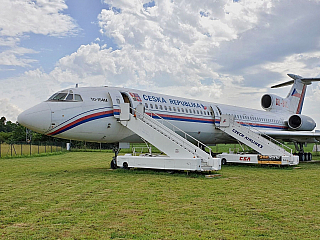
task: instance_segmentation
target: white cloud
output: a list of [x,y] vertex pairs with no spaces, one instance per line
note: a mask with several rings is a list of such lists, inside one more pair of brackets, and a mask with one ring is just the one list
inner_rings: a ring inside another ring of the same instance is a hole
[[8,98],[4,98],[6,99],[0,99],[0,117],[5,116],[7,121],[10,121],[15,122],[16,120],[17,115],[21,112],[21,108],[20,110],[16,105],[12,104]]
[[60,12],[68,8],[64,0],[0,0],[0,36],[17,36],[30,32],[38,34],[57,36],[62,36],[67,34],[75,28],[74,20],[69,16],[63,14]]
[[[269,12],[272,7],[272,1],[257,2],[251,1],[233,3],[229,1],[177,1],[163,0],[155,1],[153,7],[145,7],[146,1],[134,1],[135,8],[131,6],[132,1],[104,1],[112,6],[109,10],[103,10],[98,18],[102,33],[113,38],[120,48],[117,53],[111,52],[109,58],[114,60],[117,74],[117,69],[129,72],[130,82],[126,85],[152,89],[171,87],[178,90],[181,85],[188,86],[188,91],[183,92],[188,95],[205,99],[221,96],[221,91],[229,85],[221,80],[226,78],[236,84],[243,79],[237,74],[220,73],[220,61],[212,54],[219,49],[220,44],[237,40],[242,33],[254,28],[259,22],[259,14]],[[211,85],[204,85],[200,82],[206,79],[211,79]],[[119,62],[118,56],[126,60]]]
[[29,67],[31,63],[36,61],[25,56],[25,55],[34,54],[33,50],[20,47],[19,46],[21,39],[25,34],[31,33],[58,37],[62,37],[67,35],[76,33],[76,25],[73,19],[70,16],[60,13],[64,10],[68,8],[64,0],[0,0],[0,45],[4,49],[0,56],[0,65],[9,65],[14,66]]
[[26,54],[34,54],[37,52],[33,50],[25,48],[18,47],[14,47],[9,50],[4,51],[0,53],[0,65],[14,66],[18,66],[25,67],[30,66],[30,64],[36,62],[36,60],[32,59],[24,58],[19,56],[23,56]]
[[[0,108],[0,115],[5,117],[10,116],[9,120],[15,121],[19,112],[26,109],[31,107],[45,100],[55,92],[61,89],[60,83],[53,77],[48,74],[44,73],[39,69],[31,71],[25,72],[23,76],[1,80],[1,90],[0,101],[6,104]],[[12,107],[12,113],[7,112],[9,111]],[[7,99],[8,100],[10,104],[7,103]],[[17,106],[17,108],[14,107]]]
[[[58,90],[78,83],[82,86],[94,86],[105,85],[129,87],[206,100],[241,106],[260,108],[260,98],[271,84],[289,80],[286,76],[287,73],[295,73],[306,77],[315,76],[319,73],[320,30],[318,26],[320,6],[318,1],[295,0],[296,2],[271,0],[264,1],[246,0],[235,2],[227,0],[211,1],[195,0],[191,1],[179,0],[175,1],[165,0],[146,1],[142,0],[104,0],[108,8],[101,11],[98,17],[102,37],[98,39],[94,37],[91,44],[80,46],[76,52],[62,58],[58,61],[54,70],[47,74],[40,69],[28,72],[12,82],[21,83],[21,96],[14,99],[14,103],[25,110],[27,104],[17,102],[29,99],[29,106],[47,98],[50,94]],[[53,1],[51,5],[49,1],[36,1],[37,7],[45,13],[53,13],[52,20],[57,17],[69,27],[58,29],[43,29],[41,23],[37,31],[31,26],[24,31],[17,29],[18,35],[7,27],[5,31],[13,37],[0,40],[0,45],[16,45],[14,41],[19,42],[19,34],[36,31],[42,34],[59,35],[72,32],[73,20],[60,13],[66,6],[64,1]],[[111,38],[117,45],[117,50],[103,44],[105,37]],[[34,80],[42,89],[42,95],[38,92],[27,93],[31,84],[35,89]],[[289,89],[272,90],[276,94],[285,96]],[[310,96],[316,95],[319,89],[311,87]],[[305,103],[307,109],[312,100],[308,98]],[[15,63],[28,65],[27,58],[25,62]]]
[[278,62],[272,62],[264,64],[263,67],[264,68],[268,70],[273,72],[277,72],[282,74],[287,73],[291,73],[292,69],[294,69],[294,72],[304,77],[315,77],[320,76],[320,64],[319,66],[320,58],[320,51],[316,51],[314,52],[310,52],[295,54],[290,55],[285,57],[282,61]]

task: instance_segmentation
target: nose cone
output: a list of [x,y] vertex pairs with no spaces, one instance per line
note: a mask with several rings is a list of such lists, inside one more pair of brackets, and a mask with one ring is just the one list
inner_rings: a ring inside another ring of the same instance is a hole
[[18,119],[18,123],[19,123],[27,128],[40,133],[44,133],[50,128],[51,124],[51,110],[48,104],[49,103],[43,102],[19,114]]

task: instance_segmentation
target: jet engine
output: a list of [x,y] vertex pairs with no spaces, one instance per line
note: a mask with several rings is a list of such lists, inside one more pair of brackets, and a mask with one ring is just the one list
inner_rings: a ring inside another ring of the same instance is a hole
[[315,121],[311,118],[310,117],[298,114],[297,114],[290,116],[290,118],[288,120],[288,127],[293,130],[304,131],[312,131],[316,126],[316,125]]
[[283,110],[288,108],[288,103],[286,99],[283,99],[283,98],[273,94],[266,94],[262,96],[261,101],[261,105],[264,110],[271,111]]

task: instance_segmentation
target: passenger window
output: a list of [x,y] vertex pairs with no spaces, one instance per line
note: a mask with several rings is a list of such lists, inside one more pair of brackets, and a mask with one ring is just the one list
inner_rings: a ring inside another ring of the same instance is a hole
[[178,112],[180,112],[180,108],[178,106],[177,108]]
[[176,111],[176,109],[177,108],[173,107],[173,111]]
[[145,108],[148,108],[148,104],[146,102],[145,104]]
[[184,112],[184,110],[185,109],[181,108],[181,111]]
[[192,111],[193,110],[189,109],[189,112],[192,113]]
[[162,107],[162,105],[159,105],[160,110],[164,109]]
[[197,114],[199,114],[199,110],[197,110]]
[[171,111],[171,107],[169,105],[168,109],[169,107],[169,111]]
[[153,109],[153,104],[150,104],[150,108]]
[[202,110],[200,111],[201,115],[203,114]]
[[156,103],[155,105],[155,109],[158,109],[158,107]]
[[194,115],[196,112],[194,108],[193,111]]
[[164,106],[164,109],[167,110],[167,106]]

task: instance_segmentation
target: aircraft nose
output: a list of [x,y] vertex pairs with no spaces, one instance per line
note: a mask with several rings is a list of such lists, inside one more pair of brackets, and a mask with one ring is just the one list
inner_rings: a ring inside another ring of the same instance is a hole
[[44,102],[43,102],[25,111],[18,115],[18,123],[32,130],[40,133],[44,133],[50,128],[51,122],[51,110],[48,103]]

